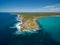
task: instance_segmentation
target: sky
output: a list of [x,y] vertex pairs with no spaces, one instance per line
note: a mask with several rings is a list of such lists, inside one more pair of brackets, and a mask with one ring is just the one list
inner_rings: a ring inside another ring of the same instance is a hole
[[60,12],[60,0],[0,0],[0,12]]

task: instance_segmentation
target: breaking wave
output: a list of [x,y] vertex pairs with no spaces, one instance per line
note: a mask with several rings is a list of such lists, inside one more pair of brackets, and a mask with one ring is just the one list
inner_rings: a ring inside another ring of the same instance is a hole
[[19,21],[12,27],[9,28],[17,28],[16,32],[15,32],[12,34],[21,35],[19,34],[25,35],[29,35],[33,33],[39,33],[35,30],[38,30],[38,28],[34,29],[26,30],[21,31],[21,27],[20,24],[22,24],[22,20],[17,19],[20,17],[20,14],[17,14],[16,20]]

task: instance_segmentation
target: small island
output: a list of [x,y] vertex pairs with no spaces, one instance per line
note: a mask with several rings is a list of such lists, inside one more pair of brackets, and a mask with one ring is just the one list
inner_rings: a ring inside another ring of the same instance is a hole
[[21,20],[22,22],[23,23],[19,25],[21,29],[20,28],[21,31],[26,30],[35,29],[39,27],[39,25],[36,21],[37,18],[40,18],[48,16],[55,16],[59,15],[60,17],[60,13],[19,13],[20,17],[19,15],[18,20]]

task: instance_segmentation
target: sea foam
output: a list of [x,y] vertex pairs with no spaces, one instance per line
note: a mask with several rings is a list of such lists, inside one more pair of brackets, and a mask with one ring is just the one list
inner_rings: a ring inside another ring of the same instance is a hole
[[28,34],[37,33],[37,30],[36,32],[37,28],[33,30],[34,29],[26,30],[21,31],[21,27],[20,24],[22,24],[22,20],[18,19],[20,16],[20,14],[18,14],[18,17],[17,15],[16,20],[19,22],[17,23],[16,23],[14,27],[18,29],[17,30],[15,33],[16,35],[23,34],[23,35]]

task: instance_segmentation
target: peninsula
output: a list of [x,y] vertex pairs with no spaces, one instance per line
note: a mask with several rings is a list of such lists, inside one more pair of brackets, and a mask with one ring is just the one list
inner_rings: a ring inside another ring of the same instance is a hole
[[36,20],[36,18],[40,18],[48,16],[58,16],[59,15],[60,17],[60,13],[17,13],[21,16],[17,17],[19,18],[17,19],[22,21],[22,24],[19,25],[21,29],[20,28],[21,31],[26,30],[35,29],[39,27],[38,23],[34,20]]

